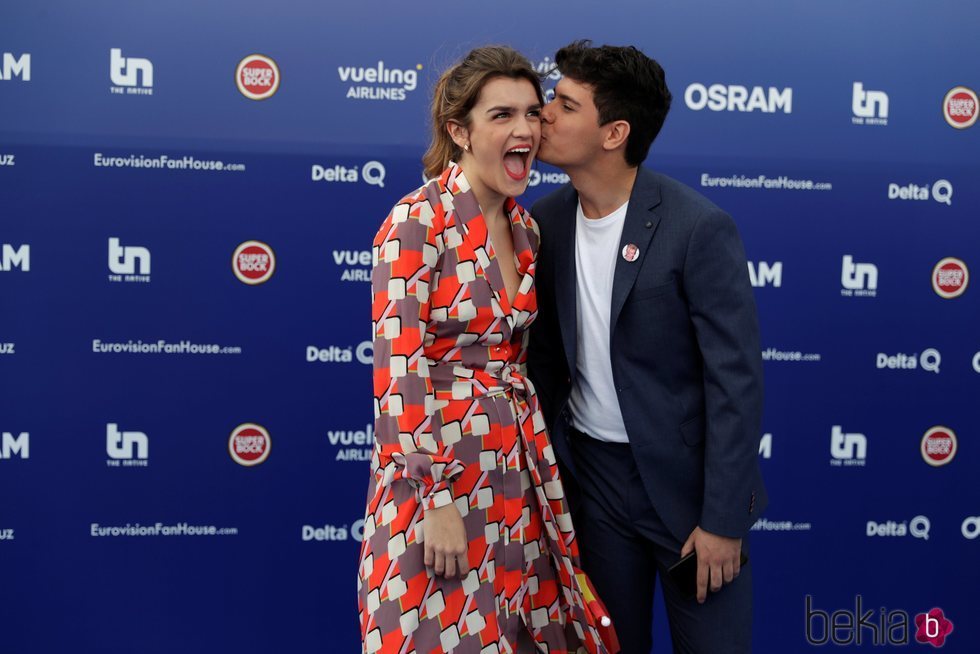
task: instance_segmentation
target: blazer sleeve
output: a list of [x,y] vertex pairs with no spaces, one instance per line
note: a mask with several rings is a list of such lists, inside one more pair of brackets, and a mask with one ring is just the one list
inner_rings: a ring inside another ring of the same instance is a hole
[[463,472],[464,466],[438,436],[441,426],[429,374],[424,342],[430,309],[429,300],[430,285],[439,256],[438,235],[444,222],[441,215],[435,215],[429,203],[424,198],[419,201],[407,199],[395,206],[382,225],[374,241],[372,279],[373,374],[378,483],[383,486],[404,479],[414,487],[423,510],[445,506],[453,501],[450,482]]
[[690,315],[703,359],[706,431],[705,436],[705,477],[704,498],[700,526],[708,532],[731,537],[743,537],[758,495],[760,501],[764,494],[758,467],[758,447],[763,405],[762,365],[758,323],[754,298],[748,276],[744,249],[733,220],[721,210],[709,209],[700,216],[693,229],[684,266],[684,285],[688,298]]

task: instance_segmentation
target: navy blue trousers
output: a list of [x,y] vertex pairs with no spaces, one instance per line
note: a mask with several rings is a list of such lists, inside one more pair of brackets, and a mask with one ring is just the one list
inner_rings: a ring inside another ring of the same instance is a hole
[[[652,649],[652,625],[655,581],[659,573],[675,654],[738,654],[751,652],[752,595],[751,564],[742,567],[739,577],[716,593],[709,592],[705,604],[682,598],[666,570],[679,560],[682,544],[667,529],[650,502],[628,444],[602,442],[570,429],[571,446],[577,473],[571,483],[576,488],[568,494],[584,567],[610,613],[622,647],[622,654],[649,654]],[[743,551],[749,551],[743,539]]]

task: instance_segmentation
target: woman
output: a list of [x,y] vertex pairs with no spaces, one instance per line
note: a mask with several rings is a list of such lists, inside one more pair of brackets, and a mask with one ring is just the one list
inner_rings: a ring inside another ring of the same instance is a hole
[[512,197],[523,192],[540,140],[539,112],[543,101],[539,80],[525,57],[508,47],[478,48],[442,76],[435,89],[432,109],[433,137],[424,161],[430,182],[398,202],[373,241],[375,266],[372,274],[376,439],[359,572],[360,618],[364,652],[489,652],[536,651],[535,641],[552,653],[585,650],[595,653],[615,651],[613,632],[600,624],[605,614],[578,568],[578,551],[555,461],[532,385],[523,377],[528,327],[537,314],[534,281],[538,234],[536,225]]

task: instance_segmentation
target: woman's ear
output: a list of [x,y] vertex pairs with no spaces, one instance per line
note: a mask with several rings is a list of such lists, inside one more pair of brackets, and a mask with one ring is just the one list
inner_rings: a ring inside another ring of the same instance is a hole
[[457,121],[451,120],[447,122],[447,131],[456,145],[465,151],[469,150],[470,145],[468,129]]

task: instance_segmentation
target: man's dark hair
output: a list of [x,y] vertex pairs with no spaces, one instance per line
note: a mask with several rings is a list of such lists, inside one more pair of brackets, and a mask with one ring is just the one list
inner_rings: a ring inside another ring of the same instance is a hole
[[666,84],[664,70],[660,65],[633,46],[622,47],[605,45],[593,48],[590,40],[579,40],[562,48],[555,54],[555,63],[562,75],[592,87],[595,106],[598,111],[600,126],[618,120],[626,120],[631,126],[624,154],[628,166],[639,166],[647,156],[650,146],[660,131],[669,110],[672,97]]

